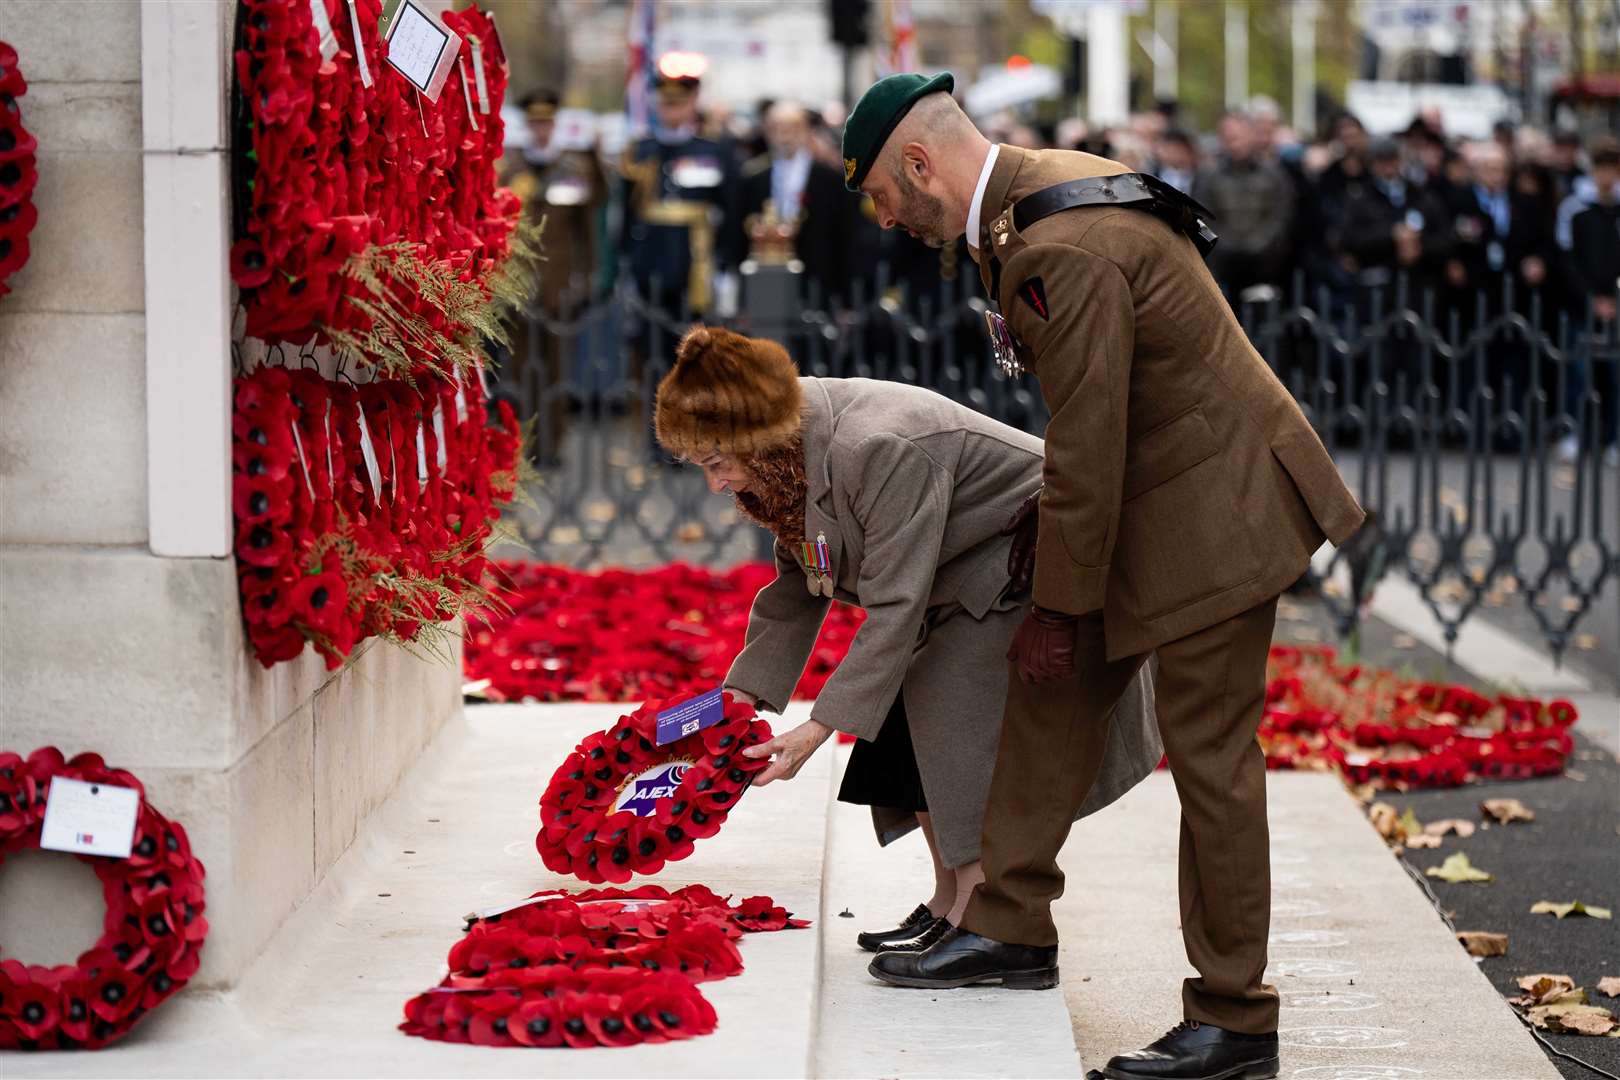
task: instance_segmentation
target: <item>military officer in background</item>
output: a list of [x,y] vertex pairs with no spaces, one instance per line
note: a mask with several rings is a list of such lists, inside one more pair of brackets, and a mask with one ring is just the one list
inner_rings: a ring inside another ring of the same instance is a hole
[[720,143],[699,135],[700,57],[672,52],[660,60],[657,83],[656,132],[630,146],[621,165],[625,192],[623,225],[620,240],[621,255],[641,295],[671,316],[678,316],[684,302],[693,316],[715,311],[717,275],[730,274],[741,260],[737,169],[733,153]]
[[524,221],[543,226],[539,290],[534,299],[534,320],[525,320],[514,335],[513,355],[501,377],[502,385],[523,387],[521,399],[538,412],[537,451],[544,462],[555,459],[562,438],[567,409],[565,395],[544,393],[564,379],[575,342],[561,337],[561,326],[574,320],[591,298],[598,266],[597,234],[608,192],[606,176],[595,151],[579,139],[559,139],[557,129],[560,99],[554,91],[540,90],[527,95],[521,102],[531,138],[520,161],[503,182],[522,200]]

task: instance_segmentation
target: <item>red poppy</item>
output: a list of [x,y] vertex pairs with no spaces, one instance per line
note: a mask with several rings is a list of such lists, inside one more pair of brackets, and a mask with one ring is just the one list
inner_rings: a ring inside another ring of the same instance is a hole
[[305,575],[293,587],[290,601],[293,617],[311,629],[325,634],[337,629],[344,616],[348,600],[347,586],[340,574],[333,572]]
[[57,1027],[59,1016],[58,1010],[59,998],[56,990],[30,978],[13,987],[8,994],[5,1004],[8,1017],[24,1039],[35,1041],[41,1040]]
[[470,1021],[467,1028],[470,1041],[476,1045],[497,1046],[510,1046],[518,1043],[510,1031],[513,1015],[522,1001],[518,993],[496,992],[487,994],[470,995]]
[[731,915],[732,919],[746,931],[775,931],[787,928],[801,928],[809,925],[807,920],[792,918],[791,914],[767,896],[756,896],[742,900]]
[[522,1045],[534,1047],[554,1047],[564,1044],[557,1000],[549,997],[533,997],[525,995],[509,1020],[508,1027],[512,1038]]

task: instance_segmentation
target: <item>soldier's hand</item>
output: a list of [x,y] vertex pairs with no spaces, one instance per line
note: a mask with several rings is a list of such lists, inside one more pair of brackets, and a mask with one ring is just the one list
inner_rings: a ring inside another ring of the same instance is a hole
[[1033,605],[1016,632],[1006,658],[1016,664],[1020,680],[1027,684],[1037,684],[1069,678],[1075,674],[1075,654],[1078,617]]
[[1013,536],[1007,567],[1010,580],[1016,592],[1027,593],[1031,588],[1036,557],[1039,521],[1039,501],[1042,488],[1027,497],[1009,519],[1000,534]]

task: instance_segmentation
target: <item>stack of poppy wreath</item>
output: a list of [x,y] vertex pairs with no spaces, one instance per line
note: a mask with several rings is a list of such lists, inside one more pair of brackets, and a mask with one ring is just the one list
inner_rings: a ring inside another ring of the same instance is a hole
[[72,965],[32,965],[9,959],[0,961],[0,1049],[97,1049],[123,1038],[142,1017],[180,990],[197,971],[206,930],[203,864],[192,854],[184,828],[149,806],[140,781],[124,770],[109,768],[98,754],[83,753],[67,761],[56,747],[44,747],[26,756],[0,751],[0,860],[10,853],[39,847],[50,786],[55,777],[132,788],[141,796],[130,857],[77,856],[92,866],[103,885],[106,908],[103,936]]
[[473,917],[463,939],[449,951],[449,973],[437,986],[407,1002],[401,1031],[428,1039],[494,1046],[569,1047],[620,1046],[687,1039],[714,1031],[717,1014],[695,984],[741,973],[742,963],[734,942],[745,933],[806,927],[768,897],[753,897],[734,905],[700,884],[671,892],[652,885],[632,890],[602,889],[570,894],[554,891],[538,893],[523,905],[486,917]]

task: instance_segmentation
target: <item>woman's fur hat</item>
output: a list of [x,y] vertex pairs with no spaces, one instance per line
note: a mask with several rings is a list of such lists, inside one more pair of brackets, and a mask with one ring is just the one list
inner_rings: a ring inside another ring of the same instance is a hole
[[722,328],[699,325],[688,332],[677,347],[675,363],[658,388],[655,411],[655,429],[658,440],[669,453],[691,460],[716,451],[745,457],[786,444],[800,430],[803,395],[796,366],[783,347],[771,340],[747,337]]

